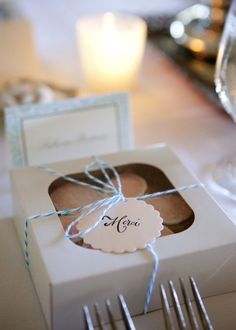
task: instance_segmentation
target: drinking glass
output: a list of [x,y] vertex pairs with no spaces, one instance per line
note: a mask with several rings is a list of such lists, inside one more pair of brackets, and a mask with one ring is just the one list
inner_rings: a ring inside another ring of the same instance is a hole
[[[215,81],[216,91],[225,110],[232,118],[236,123],[236,0],[233,0],[229,9],[221,39],[219,46],[216,64],[215,75]],[[236,200],[236,153],[230,158],[220,160],[215,166],[212,173],[213,179],[218,189],[231,198]]]

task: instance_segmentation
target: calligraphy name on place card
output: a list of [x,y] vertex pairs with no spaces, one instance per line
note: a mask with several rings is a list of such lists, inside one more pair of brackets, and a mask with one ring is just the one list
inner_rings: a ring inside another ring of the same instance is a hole
[[59,137],[47,138],[39,145],[39,149],[43,149],[47,148],[48,149],[52,149],[57,148],[63,146],[67,146],[77,144],[87,143],[97,141],[103,141],[107,139],[109,135],[105,134],[87,134],[86,132],[78,135],[77,133],[73,138]]

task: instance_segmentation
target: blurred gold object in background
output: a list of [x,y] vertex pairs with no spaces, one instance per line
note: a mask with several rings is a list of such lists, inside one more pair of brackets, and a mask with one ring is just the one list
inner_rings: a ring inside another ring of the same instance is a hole
[[72,88],[64,88],[55,84],[43,82],[44,81],[22,78],[14,79],[9,81],[3,85],[2,90],[0,90],[0,110],[1,110],[7,107],[25,104],[45,103],[67,98],[74,97],[78,95],[77,90]]
[[39,64],[34,43],[32,28],[30,23],[24,20],[13,20],[0,20],[0,41],[1,39],[0,48],[0,85],[1,85],[10,79],[22,77],[25,77],[37,79],[39,75]]
[[216,57],[218,46],[226,16],[230,2],[229,0],[214,0],[203,3],[195,4],[185,9],[176,15],[176,17],[170,25],[170,33],[177,43],[190,51],[197,56],[207,58]]

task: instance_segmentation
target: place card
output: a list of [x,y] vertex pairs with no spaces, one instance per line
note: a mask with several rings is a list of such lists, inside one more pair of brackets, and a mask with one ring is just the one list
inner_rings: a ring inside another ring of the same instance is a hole
[[70,99],[53,103],[12,107],[5,109],[5,118],[6,138],[10,152],[10,162],[13,167],[29,166],[78,158],[94,155],[116,152],[121,150],[130,149],[132,146],[132,138],[129,105],[128,94],[124,93],[118,93],[84,98]]

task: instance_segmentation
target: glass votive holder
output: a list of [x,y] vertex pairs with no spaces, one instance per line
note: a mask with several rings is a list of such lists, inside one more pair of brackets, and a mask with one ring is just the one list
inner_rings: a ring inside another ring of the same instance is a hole
[[76,23],[80,62],[85,85],[89,90],[100,91],[105,91],[126,90],[131,88],[134,84],[141,64],[146,42],[147,27],[145,21],[137,16],[125,14],[114,14],[109,12],[102,15],[96,16],[90,16],[82,18]]

